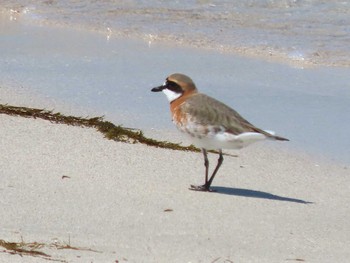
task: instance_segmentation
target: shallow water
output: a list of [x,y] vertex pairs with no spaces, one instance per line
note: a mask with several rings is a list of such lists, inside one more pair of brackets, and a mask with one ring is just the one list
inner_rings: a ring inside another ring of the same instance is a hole
[[230,55],[190,48],[180,48],[134,40],[107,38],[103,35],[87,31],[48,27],[38,27],[13,21],[2,27],[0,38],[0,79],[3,86],[14,87],[23,86],[51,98],[59,99],[67,103],[88,109],[94,109],[97,115],[105,115],[108,120],[130,127],[145,129],[155,128],[173,129],[168,108],[168,103],[164,95],[150,92],[152,87],[162,84],[167,75],[174,72],[184,72],[193,78],[200,90],[223,101],[237,110],[246,118],[259,127],[273,131],[292,140],[288,145],[313,153],[325,155],[339,161],[350,163],[350,156],[348,135],[350,130],[348,114],[350,110],[350,77],[349,70],[345,68],[295,68],[284,65]]
[[335,0],[331,1],[309,0],[248,0],[244,1],[234,0],[194,0],[190,1],[132,0],[103,0],[99,1],[85,0],[40,1],[8,0],[2,0],[0,9],[6,12],[11,12],[13,19],[22,18],[40,24],[46,23],[93,29],[104,32],[109,35],[135,36],[153,41],[167,41],[176,44],[213,49],[217,51],[276,59],[288,62],[303,64],[350,66],[350,2]]

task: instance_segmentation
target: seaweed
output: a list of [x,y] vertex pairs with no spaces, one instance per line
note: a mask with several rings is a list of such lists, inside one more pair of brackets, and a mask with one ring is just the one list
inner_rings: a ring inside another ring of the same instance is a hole
[[36,242],[24,242],[23,237],[21,242],[10,242],[0,239],[0,247],[5,248],[5,251],[0,251],[0,252],[7,253],[15,255],[26,256],[39,257],[50,261],[67,262],[67,261],[59,259],[52,258],[52,256],[39,250],[41,249],[48,248],[54,248],[58,250],[65,249],[84,251],[88,251],[92,252],[101,253],[100,251],[93,250],[88,248],[84,248],[74,247],[70,245],[70,240],[68,244],[60,242],[53,242],[48,244]]
[[[19,116],[27,118],[37,118],[49,121],[53,123],[63,124],[75,126],[90,127],[96,129],[103,134],[105,138],[116,141],[121,142],[134,144],[139,143],[154,147],[181,151],[200,152],[201,150],[193,145],[183,146],[179,144],[166,141],[161,141],[146,137],[141,130],[124,127],[121,125],[116,125],[111,122],[104,120],[103,116],[97,117],[87,118],[72,116],[67,116],[60,113],[59,112],[55,113],[52,111],[44,109],[39,109],[26,107],[22,107],[0,104],[0,114],[5,114],[13,116]],[[225,155],[237,157],[236,155],[226,154]],[[219,153],[216,151],[208,151],[214,153]]]

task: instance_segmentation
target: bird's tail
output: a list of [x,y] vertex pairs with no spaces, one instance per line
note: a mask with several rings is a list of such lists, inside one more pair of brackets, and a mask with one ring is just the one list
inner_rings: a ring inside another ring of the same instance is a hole
[[279,136],[273,136],[274,139],[282,141],[289,141],[289,139]]
[[275,135],[275,132],[271,131],[264,130],[266,131],[263,131],[267,133],[271,136],[268,136],[272,139],[283,141],[289,141],[289,139],[279,136]]

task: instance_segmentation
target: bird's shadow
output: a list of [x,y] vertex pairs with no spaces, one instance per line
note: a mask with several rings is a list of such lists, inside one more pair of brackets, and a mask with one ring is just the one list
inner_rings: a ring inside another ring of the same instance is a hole
[[236,196],[240,196],[253,198],[266,199],[278,201],[282,201],[298,203],[303,204],[313,204],[313,202],[305,201],[305,200],[287,197],[280,196],[276,195],[266,192],[254,190],[237,188],[223,187],[218,186],[214,186],[210,188],[216,192],[216,193]]

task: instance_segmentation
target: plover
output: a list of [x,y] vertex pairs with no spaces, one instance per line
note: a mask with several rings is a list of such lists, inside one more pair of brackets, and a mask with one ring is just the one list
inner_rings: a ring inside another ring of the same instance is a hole
[[[265,131],[256,127],[245,119],[238,113],[230,107],[215,99],[199,92],[191,78],[178,72],[167,77],[163,85],[154,88],[150,91],[157,92],[162,91],[169,100],[172,119],[177,128],[191,137],[193,144],[201,149],[204,156],[205,174],[205,181],[204,185],[197,186],[191,185],[191,190],[204,191],[211,191],[210,187],[223,161],[222,149],[240,149],[252,143],[266,139],[288,141],[288,139],[275,135],[271,132]],[[209,163],[207,155],[207,150],[219,150],[219,156],[217,164],[210,178],[208,177]]]

